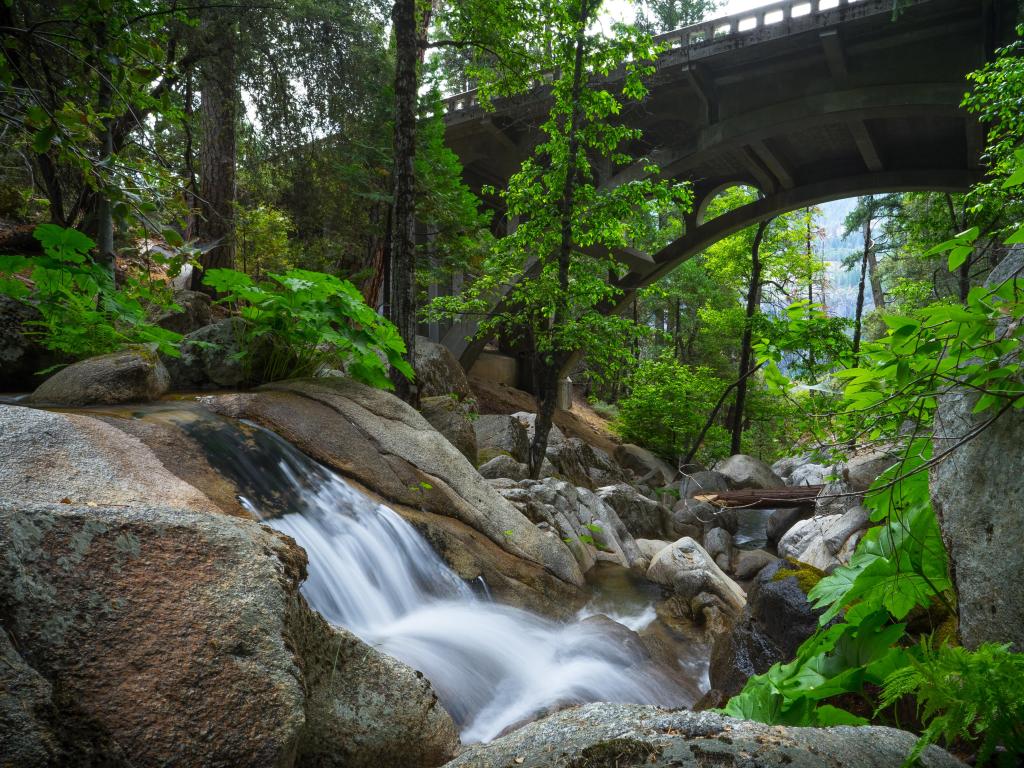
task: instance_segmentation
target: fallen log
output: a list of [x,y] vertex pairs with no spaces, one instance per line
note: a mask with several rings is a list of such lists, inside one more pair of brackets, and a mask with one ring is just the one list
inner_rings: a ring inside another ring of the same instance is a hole
[[813,504],[824,485],[809,485],[795,487],[775,489],[745,489],[741,490],[712,492],[694,495],[694,499],[724,508],[740,508],[769,509],[800,506]]

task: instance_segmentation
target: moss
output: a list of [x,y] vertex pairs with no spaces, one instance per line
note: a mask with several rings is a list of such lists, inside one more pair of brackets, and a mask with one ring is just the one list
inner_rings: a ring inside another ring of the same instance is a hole
[[488,461],[499,456],[507,456],[511,457],[511,454],[507,451],[494,448],[483,448],[478,453],[478,465],[482,465]]
[[599,742],[585,748],[578,757],[573,759],[567,764],[567,768],[627,768],[631,766],[641,766],[649,763],[651,758],[660,754],[660,749],[648,743],[634,739],[620,738]]
[[826,575],[823,571],[793,558],[787,557],[784,562],[790,567],[780,567],[773,576],[773,581],[780,581],[790,577],[796,577],[798,586],[805,595]]
[[934,631],[932,641],[933,646],[937,648],[943,645],[955,646],[959,645],[958,634],[958,625],[957,618],[954,614],[950,614]]

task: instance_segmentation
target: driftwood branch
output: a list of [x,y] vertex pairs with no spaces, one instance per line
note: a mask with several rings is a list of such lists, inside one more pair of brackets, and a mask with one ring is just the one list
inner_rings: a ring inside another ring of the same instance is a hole
[[695,495],[695,500],[709,503],[722,508],[739,508],[768,509],[812,505],[824,486],[820,485],[810,485],[777,489],[750,489],[704,493]]

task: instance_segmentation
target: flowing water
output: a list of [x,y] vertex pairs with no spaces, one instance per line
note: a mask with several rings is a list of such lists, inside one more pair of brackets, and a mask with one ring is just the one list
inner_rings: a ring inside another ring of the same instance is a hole
[[[624,641],[599,622],[555,622],[516,608],[491,603],[482,582],[474,589],[448,568],[415,529],[389,508],[373,501],[269,431],[206,417],[196,418],[194,411],[188,419],[171,418],[204,445],[212,464],[243,488],[242,503],[267,524],[293,537],[309,554],[308,578],[302,588],[308,602],[331,622],[347,628],[373,646],[419,670],[430,680],[442,703],[459,726],[465,742],[492,740],[506,729],[566,705],[591,701],[635,702],[679,707],[693,698],[654,665],[634,643]],[[629,618],[638,624],[653,620],[653,608],[631,605]]]

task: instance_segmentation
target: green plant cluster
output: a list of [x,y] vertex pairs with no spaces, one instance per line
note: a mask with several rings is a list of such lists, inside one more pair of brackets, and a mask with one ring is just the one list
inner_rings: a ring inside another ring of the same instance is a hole
[[231,306],[245,322],[239,355],[244,364],[253,365],[257,360],[262,367],[257,378],[268,381],[316,374],[324,369],[341,369],[355,379],[376,387],[392,389],[393,385],[388,377],[388,363],[411,380],[415,374],[404,358],[405,347],[395,327],[366,304],[358,289],[349,282],[329,274],[298,269],[268,275],[266,280],[257,282],[243,272],[227,269],[210,269],[206,273],[203,281],[221,295],[220,302]]
[[44,347],[72,358],[82,358],[114,351],[128,344],[152,343],[163,353],[175,356],[181,335],[153,324],[150,320],[153,310],[181,309],[173,301],[167,283],[152,278],[148,272],[126,275],[120,285],[115,285],[114,275],[109,268],[96,263],[89,254],[96,244],[81,232],[51,224],[40,224],[33,233],[42,246],[43,256],[0,255],[0,292],[38,310],[40,319],[29,324]]

